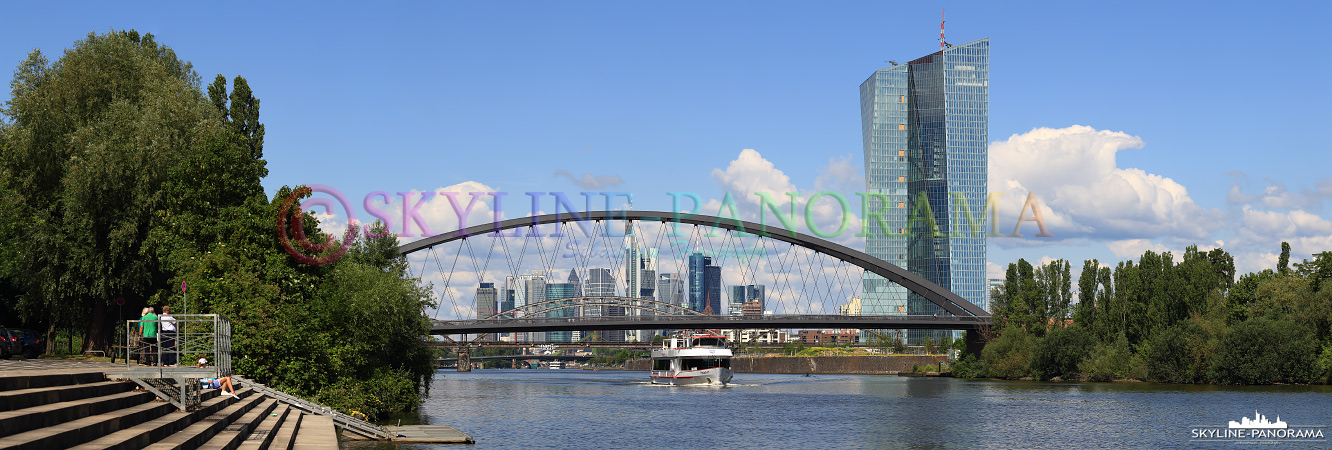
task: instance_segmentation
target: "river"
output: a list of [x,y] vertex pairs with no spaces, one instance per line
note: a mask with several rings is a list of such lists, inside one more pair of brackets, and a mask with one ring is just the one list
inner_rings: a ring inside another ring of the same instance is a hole
[[[1226,428],[1228,421],[1254,418],[1255,410],[1274,421],[1278,416],[1291,426],[1332,426],[1332,386],[1248,386],[1172,385],[1145,383],[1076,383],[975,381],[944,378],[904,378],[895,376],[738,374],[728,387],[674,387],[649,385],[643,372],[530,369],[526,370],[480,370],[469,373],[437,372],[428,397],[415,421],[449,424],[476,438],[475,449],[554,448],[708,449],[811,448],[853,449],[862,448],[1226,448],[1259,442],[1249,439],[1204,442],[1193,438],[1193,429]],[[1332,448],[1331,428],[1314,428],[1327,438],[1278,440],[1281,447]],[[451,448],[458,446],[363,443],[343,446],[357,450]]]

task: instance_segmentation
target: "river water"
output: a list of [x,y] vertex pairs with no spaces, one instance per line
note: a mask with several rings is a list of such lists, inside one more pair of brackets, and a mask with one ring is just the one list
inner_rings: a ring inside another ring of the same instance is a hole
[[[541,448],[732,449],[785,448],[797,449],[920,448],[1245,448],[1256,440],[1199,441],[1192,434],[1196,428],[1226,428],[1228,421],[1254,418],[1255,410],[1274,421],[1278,416],[1291,426],[1332,426],[1332,386],[1257,386],[1241,387],[1120,383],[1073,383],[974,381],[945,378],[906,378],[893,376],[738,374],[728,387],[674,387],[649,385],[645,372],[532,369],[528,370],[480,370],[469,373],[438,371],[419,416],[405,420],[449,424],[476,438],[476,449]],[[1286,439],[1264,448],[1332,448],[1332,428],[1316,428],[1327,438],[1308,440]],[[396,448],[386,444],[355,444],[343,448],[368,449]],[[445,445],[400,445],[398,449],[459,448]]]

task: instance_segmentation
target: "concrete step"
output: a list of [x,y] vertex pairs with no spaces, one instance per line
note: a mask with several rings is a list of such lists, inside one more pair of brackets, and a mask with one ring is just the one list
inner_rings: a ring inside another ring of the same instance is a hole
[[293,446],[296,433],[305,415],[296,408],[291,408],[287,416],[280,422],[276,424],[277,428],[273,433],[273,438],[265,450],[291,450]]
[[73,448],[79,450],[92,450],[105,449],[128,450],[143,448],[174,434],[238,401],[236,398],[219,396],[219,390],[206,390],[201,396],[201,402],[198,409],[187,412],[177,410],[156,419],[128,428],[120,430]]
[[236,390],[239,400],[209,416],[205,417],[182,430],[160,441],[145,448],[155,450],[195,449],[222,431],[230,424],[246,414],[250,410],[261,403],[265,398],[249,388]]
[[235,448],[239,450],[262,450],[267,449],[272,442],[282,423],[292,411],[290,405],[278,402],[268,416],[258,423],[245,439]]
[[243,416],[230,424],[223,430],[199,447],[199,450],[235,450],[259,425],[265,421],[278,403],[275,399],[268,398]]
[[175,411],[175,407],[168,403],[159,401],[152,401],[106,413],[94,415],[50,426],[0,438],[0,449],[30,450],[40,450],[73,447],[119,430],[132,427]]
[[338,450],[339,446],[335,423],[332,417],[320,415],[310,415],[303,418],[295,437],[292,450]]
[[82,418],[112,412],[153,401],[157,396],[143,391],[129,391],[102,396],[35,406],[15,410],[0,412],[0,438],[52,426]]
[[44,405],[115,394],[132,390],[135,386],[132,382],[112,381],[103,381],[86,384],[63,385],[4,391],[0,391],[0,412],[22,409],[40,405]]
[[66,385],[86,384],[106,381],[105,375],[99,372],[85,372],[83,373],[64,373],[32,375],[28,374],[22,375],[0,376],[0,391],[7,391]]

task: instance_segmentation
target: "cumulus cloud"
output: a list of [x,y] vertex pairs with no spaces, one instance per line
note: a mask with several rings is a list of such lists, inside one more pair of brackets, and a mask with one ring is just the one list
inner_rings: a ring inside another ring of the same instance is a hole
[[[821,196],[812,204],[808,201],[821,190],[817,187],[814,191],[802,191],[793,183],[788,175],[754,149],[744,149],[723,169],[714,169],[711,174],[718,187],[732,195],[743,219],[754,221],[758,219],[760,200],[756,193],[765,192],[779,205],[788,205],[789,198],[785,193],[798,192],[795,223],[798,232],[810,233],[805,220],[806,213],[821,233],[834,235],[829,240],[854,248],[864,249],[864,238],[854,236],[860,232],[861,221],[857,213],[860,207],[860,197],[839,192],[847,202],[845,210],[834,195]],[[833,176],[840,176],[846,179],[853,179],[848,172],[855,170],[848,157],[830,159],[829,164],[819,170],[826,183],[830,183]],[[715,213],[722,203],[716,199],[706,202],[704,212],[710,214]],[[772,225],[777,222],[770,210],[764,209],[762,213],[766,224]],[[845,221],[846,229],[836,233]]]
[[554,174],[555,177],[565,177],[577,186],[584,189],[595,190],[622,185],[624,181],[619,175],[593,175],[589,173],[585,173],[580,176],[576,176],[572,173],[566,170],[557,170]]
[[1202,208],[1193,201],[1186,188],[1170,178],[1138,169],[1117,167],[1116,154],[1121,151],[1144,148],[1142,138],[1123,133],[1076,125],[1061,129],[1039,128],[990,144],[989,191],[1006,193],[999,202],[1001,219],[1016,218],[1027,192],[1034,192],[1046,209],[1045,218],[1052,234],[1062,237],[1079,237],[1116,240],[1165,236],[1192,239],[1206,239],[1218,228],[1225,212]]

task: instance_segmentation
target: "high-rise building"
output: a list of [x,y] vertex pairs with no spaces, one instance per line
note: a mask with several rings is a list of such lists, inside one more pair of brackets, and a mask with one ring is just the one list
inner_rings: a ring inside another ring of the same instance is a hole
[[[578,289],[578,285],[571,283],[549,283],[545,286],[547,300],[557,300],[575,297]],[[553,310],[546,314],[547,317],[574,317],[576,314],[574,302],[572,300],[565,302],[560,302],[550,305],[550,308],[565,307],[560,309]],[[571,342],[572,332],[568,331],[556,331],[547,333],[547,339],[551,342]]]
[[[616,293],[616,281],[610,268],[589,268],[587,272],[587,279],[583,287],[584,296],[599,296],[614,297]],[[591,306],[583,308],[583,316],[588,317],[604,316],[609,317],[620,317],[625,315],[624,306]],[[624,342],[624,330],[593,331],[582,331],[579,335],[586,336],[593,333],[599,334],[604,341],[615,342]]]
[[[513,291],[514,307],[521,308],[546,301],[546,278],[543,270],[535,270],[530,274],[524,274],[506,277],[506,289]],[[542,333],[516,333],[519,340],[527,338],[536,341],[544,341],[547,337]],[[537,309],[545,309],[538,306]],[[517,314],[519,318],[523,314]]]
[[711,264],[711,258],[704,256],[700,251],[689,255],[687,260],[688,272],[688,308],[698,311],[702,311],[705,306],[705,267]]
[[482,282],[476,290],[476,311],[478,319],[484,319],[492,316],[499,312],[499,306],[498,292],[493,283]]
[[685,305],[685,280],[677,274],[662,273],[664,274],[659,274],[656,295],[657,301],[673,305],[681,306]]
[[582,296],[582,285],[578,276],[576,269],[571,269],[568,277],[567,282],[571,284],[575,287],[575,291],[573,296],[577,297]]
[[757,300],[759,309],[765,306],[764,300],[765,286],[761,285],[752,284],[750,285],[732,285],[727,287],[728,301],[728,313],[734,315],[741,314],[743,306],[748,302]]
[[[883,212],[866,220],[866,250],[870,255],[903,267],[978,305],[986,301],[985,267],[986,249],[985,245],[988,148],[988,38],[940,50],[907,63],[880,69],[861,84],[861,110],[867,196],[872,197],[868,210]],[[938,306],[872,273],[865,273],[862,309],[865,314],[934,314],[944,312]],[[941,338],[947,333],[914,329],[907,338],[913,344],[922,337]]]
[[705,287],[705,306],[703,310],[704,314],[725,314],[726,311],[722,309],[721,296],[722,298],[721,277],[721,266],[709,265],[705,266],[705,277],[704,281]]

